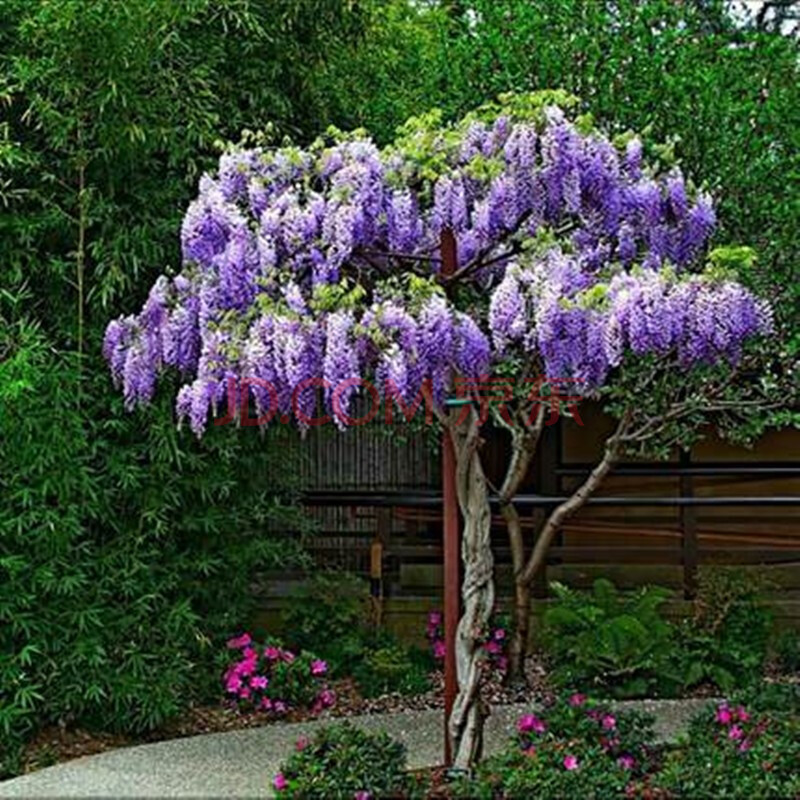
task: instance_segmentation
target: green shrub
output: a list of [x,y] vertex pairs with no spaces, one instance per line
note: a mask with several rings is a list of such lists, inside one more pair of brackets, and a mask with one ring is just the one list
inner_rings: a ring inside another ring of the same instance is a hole
[[796,674],[800,673],[800,633],[795,630],[784,630],[779,633],[772,644],[771,649],[775,664],[779,670],[788,674]]
[[527,714],[518,721],[518,733],[506,750],[479,765],[474,781],[463,781],[456,792],[462,796],[486,798],[605,798],[623,795],[627,787],[652,769],[653,753],[648,743],[652,738],[652,718],[637,712],[614,711],[579,694],[563,697],[543,709],[541,715]]
[[363,695],[369,697],[396,692],[409,695],[425,693],[430,687],[428,666],[425,654],[394,644],[364,651],[363,660],[354,670],[353,675]]
[[223,676],[223,687],[228,699],[238,704],[240,709],[253,710],[279,716],[294,708],[305,708],[317,713],[335,704],[335,695],[325,682],[328,669],[326,663],[307,651],[297,654],[283,647],[278,639],[271,638],[261,643],[255,642],[248,632],[227,642],[227,648],[232,658]]
[[406,774],[406,748],[385,733],[367,733],[348,723],[339,723],[321,728],[310,740],[302,739],[298,741],[295,752],[282,766],[272,783],[279,797],[290,797],[302,800],[347,800],[395,796],[406,791],[409,784]]
[[430,686],[428,674],[432,666],[429,658],[416,648],[407,648],[398,643],[394,636],[384,629],[378,629],[369,622],[369,600],[366,583],[350,573],[324,572],[314,576],[294,592],[291,602],[283,614],[284,639],[295,649],[314,651],[328,662],[333,677],[354,677],[364,697],[372,697],[387,693],[417,694],[426,691]]
[[679,797],[729,797],[782,798],[796,797],[800,791],[800,717],[774,711],[766,712],[735,704],[726,703],[715,709],[706,710],[692,721],[688,738],[668,759],[662,772],[656,778],[654,785]]
[[282,616],[284,637],[289,645],[300,650],[308,650],[316,653],[328,662],[332,675],[340,677],[351,673],[355,666],[361,661],[367,642],[373,635],[369,629],[368,620],[369,597],[367,584],[361,579],[349,573],[339,572],[323,572],[313,576],[293,592],[289,603]]
[[657,587],[646,587],[629,596],[620,595],[610,581],[598,578],[591,593],[580,593],[557,583],[551,585],[557,601],[546,613],[544,619],[543,642],[554,664],[553,676],[561,685],[590,687],[593,692],[599,691],[622,697],[644,696],[649,694],[674,692],[680,681],[671,664],[674,643],[672,626],[661,617],[659,608],[670,594],[668,590]]
[[681,668],[685,685],[689,687],[705,681],[713,682],[726,693],[759,679],[762,675],[772,623],[772,614],[764,605],[760,598],[765,586],[764,580],[756,573],[737,568],[715,568],[702,569],[699,576],[699,587],[693,615],[680,625],[678,638]]

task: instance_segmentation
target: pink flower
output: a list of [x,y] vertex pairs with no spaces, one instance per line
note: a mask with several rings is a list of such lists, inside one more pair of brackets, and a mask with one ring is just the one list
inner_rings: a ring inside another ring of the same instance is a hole
[[433,645],[433,654],[435,659],[440,660],[445,658],[446,651],[446,647],[444,641],[438,639]]
[[320,692],[318,698],[323,707],[327,708],[333,706],[335,702],[336,696],[334,691],[330,689],[326,688]]
[[569,771],[576,770],[579,765],[578,758],[573,755],[567,755],[563,761],[564,768]]
[[288,782],[282,773],[278,773],[273,780],[273,787],[278,791],[282,791],[288,786]]
[[227,678],[226,685],[226,692],[236,694],[242,686],[242,682],[237,674],[232,674]]
[[728,735],[730,739],[735,740],[743,739],[744,733],[744,730],[737,725],[733,725],[730,729]]
[[749,750],[752,746],[752,742],[748,739],[744,739],[740,744],[738,748],[740,752],[745,752]]
[[750,715],[743,706],[740,705],[736,710],[736,713],[739,721],[746,722],[750,720]]
[[229,639],[226,646],[230,649],[240,649],[249,645],[253,641],[249,633],[245,633],[240,636]]
[[272,701],[269,697],[264,697],[261,701],[261,707],[263,710],[268,711],[272,709]]
[[500,656],[497,660],[496,664],[498,669],[502,672],[506,672],[508,665],[508,659],[504,656]]
[[358,790],[354,796],[354,800],[371,800],[371,795],[369,791],[363,790]]
[[239,698],[246,700],[251,697],[251,691],[249,687],[243,686],[239,691]]
[[431,611],[428,616],[428,622],[429,626],[435,627],[441,624],[442,620],[442,616],[441,612],[437,611]]
[[255,672],[257,663],[256,659],[245,659],[237,664],[235,668],[239,675],[244,676],[250,676]]
[[719,707],[716,716],[716,721],[723,725],[729,725],[733,720],[733,716],[730,709],[727,705],[723,705]]
[[618,765],[624,769],[629,770],[633,769],[635,765],[635,759],[632,755],[628,754],[622,754],[617,760]]
[[495,641],[488,641],[484,646],[485,650],[489,653],[493,655],[497,654],[502,653],[502,646]]
[[267,646],[264,651],[264,656],[268,659],[272,661],[277,660],[280,658],[281,651],[277,647],[273,646]]
[[499,628],[494,631],[494,640],[500,641],[504,640],[506,635],[505,630],[501,628]]
[[295,748],[298,752],[304,750],[308,746],[309,742],[308,738],[302,737],[297,740],[295,744]]
[[311,674],[317,676],[326,674],[328,668],[327,663],[323,660],[314,660],[311,665]]
[[283,651],[281,655],[284,662],[289,663],[293,663],[295,659],[295,654],[290,651]]
[[263,676],[253,676],[250,680],[250,687],[254,689],[265,689],[269,682],[267,677]]
[[245,660],[250,661],[256,661],[258,656],[256,650],[253,648],[248,646],[242,651],[242,655]]
[[520,733],[527,733],[534,732],[540,734],[545,732],[546,728],[546,724],[535,715],[529,714],[524,716],[518,721],[517,728]]
[[601,722],[603,728],[607,730],[613,730],[616,726],[616,718],[612,715],[608,714],[603,716]]
[[273,709],[276,714],[284,714],[287,710],[287,706],[284,702],[280,700],[273,701]]
[[570,696],[568,701],[570,706],[575,707],[581,706],[585,703],[587,699],[585,695],[580,693],[575,693]]

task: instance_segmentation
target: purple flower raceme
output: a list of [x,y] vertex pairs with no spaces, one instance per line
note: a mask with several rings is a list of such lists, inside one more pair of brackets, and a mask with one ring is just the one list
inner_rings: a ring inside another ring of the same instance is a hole
[[[207,429],[209,415],[226,407],[230,382],[251,384],[234,392],[236,400],[254,399],[259,413],[294,416],[302,427],[315,415],[320,383],[328,380],[328,412],[335,398],[344,413],[332,416],[344,427],[357,381],[372,380],[381,394],[387,385],[407,403],[428,379],[440,404],[459,375],[477,379],[512,358],[527,358],[555,378],[580,381],[592,392],[628,357],[675,354],[683,368],[720,361],[737,362],[748,339],[770,332],[769,309],[738,282],[700,274],[716,221],[713,203],[677,169],[663,175],[646,166],[642,142],[635,137],[617,145],[599,131],[575,125],[568,100],[563,107],[548,106],[537,116],[517,111],[513,100],[492,118],[405,129],[396,142],[382,150],[360,132],[309,148],[231,149],[222,155],[216,174],[205,175],[181,225],[182,264],[177,276],[158,278],[140,312],[109,323],[102,350],[129,409],[152,401],[161,372],[174,368],[185,378],[176,400],[177,415],[199,436]],[[437,253],[443,229],[455,231],[460,259],[458,290],[443,292]]]

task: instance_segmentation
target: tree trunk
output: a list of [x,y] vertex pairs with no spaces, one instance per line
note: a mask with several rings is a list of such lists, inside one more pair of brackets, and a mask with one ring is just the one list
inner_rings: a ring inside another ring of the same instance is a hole
[[477,415],[471,406],[466,420],[456,420],[454,411],[450,418],[449,430],[456,450],[456,481],[458,500],[464,523],[462,542],[463,577],[462,590],[463,612],[456,632],[456,655],[458,692],[448,724],[454,753],[454,767],[467,770],[481,757],[483,724],[487,713],[480,696],[480,685],[482,658],[481,643],[486,634],[494,603],[493,560],[490,537],[491,517],[487,483],[479,456],[480,434]]
[[544,405],[536,414],[534,425],[529,429],[524,408],[515,413],[516,425],[505,420],[500,413],[494,418],[511,433],[512,455],[499,495],[500,509],[506,523],[512,560],[515,600],[513,608],[513,634],[509,648],[509,662],[506,682],[512,686],[522,687],[526,686],[525,665],[528,649],[531,603],[531,588],[523,579],[525,567],[525,549],[520,517],[513,500],[524,480],[536,450],[544,422]]
[[509,649],[509,661],[507,682],[510,686],[522,688],[527,687],[527,678],[525,672],[525,665],[528,652],[528,644],[530,633],[531,595],[531,587],[523,581],[520,576],[515,576],[514,630]]

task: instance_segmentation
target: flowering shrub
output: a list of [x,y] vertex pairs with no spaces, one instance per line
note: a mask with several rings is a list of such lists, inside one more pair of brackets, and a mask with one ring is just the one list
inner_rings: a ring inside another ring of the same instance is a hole
[[520,718],[512,745],[502,753],[486,761],[479,767],[476,780],[460,787],[459,792],[467,796],[517,798],[609,797],[621,795],[653,766],[653,751],[646,743],[652,739],[651,718],[637,712],[615,711],[578,693],[555,700],[540,713],[529,713]]
[[[504,674],[508,666],[508,622],[506,616],[494,615],[489,624],[489,632],[481,646],[485,657],[491,669]],[[435,662],[440,663],[444,661],[445,653],[445,646],[443,620],[442,611],[434,610],[429,613],[426,628],[426,637],[430,644],[430,650]]]
[[691,723],[688,743],[671,755],[663,771],[657,778],[657,785],[673,794],[683,797],[716,796],[723,797],[800,797],[800,716],[779,712],[762,712],[742,704],[726,702],[699,715]]
[[297,741],[295,751],[281,767],[280,771],[273,779],[272,785],[278,796],[306,800],[369,800],[402,794],[408,785],[405,747],[384,733],[367,733],[348,723],[338,723],[320,729],[311,739],[302,738]]
[[315,714],[335,704],[335,695],[325,682],[328,669],[326,662],[309,653],[298,654],[283,648],[277,640],[271,639],[259,646],[248,632],[227,642],[227,647],[236,653],[235,659],[224,672],[223,683],[225,692],[240,708],[268,713],[277,716],[282,716],[292,708],[308,708]]

